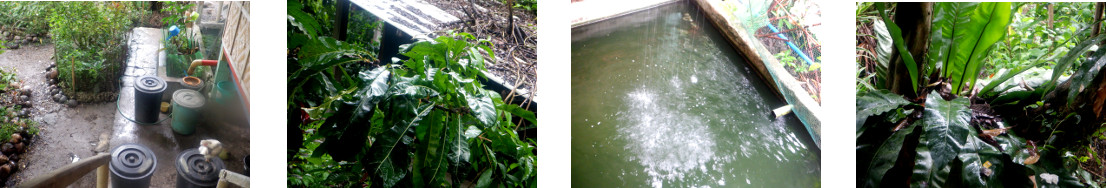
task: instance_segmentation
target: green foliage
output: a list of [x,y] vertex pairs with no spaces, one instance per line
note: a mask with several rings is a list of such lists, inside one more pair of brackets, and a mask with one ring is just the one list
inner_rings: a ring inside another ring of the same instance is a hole
[[375,64],[374,54],[359,45],[325,36],[315,19],[303,11],[296,1],[289,1],[289,56],[288,93],[289,126],[303,133],[301,143],[288,149],[295,151],[289,166],[289,181],[293,187],[327,185],[339,187],[458,187],[469,181],[477,186],[518,187],[534,187],[536,183],[536,168],[535,139],[521,140],[515,131],[520,126],[511,121],[514,116],[526,119],[528,124],[536,124],[533,113],[504,102],[498,93],[484,89],[478,79],[484,79],[484,54],[492,54],[487,40],[479,40],[467,33],[451,34],[436,39],[404,45],[404,55],[411,58],[396,64]]
[[59,2],[51,5],[50,26],[50,35],[55,41],[55,51],[61,83],[71,89],[70,91],[91,91],[114,88],[116,79],[122,69],[126,54],[126,34],[131,27],[131,22],[126,16],[127,11],[125,7],[111,6],[110,2]]
[[1006,35],[1007,28],[1013,16],[1013,10],[1018,7],[1010,3],[936,3],[934,9],[932,31],[928,56],[929,71],[940,71],[940,77],[949,78],[953,93],[958,93],[974,86],[987,57],[991,54],[992,46],[1003,39]]
[[4,25],[7,28],[17,28],[13,30],[21,32],[23,34],[33,34],[35,35],[47,33],[50,23],[48,19],[41,19],[50,15],[49,11],[51,6],[54,2],[20,1],[16,1],[12,2],[0,2],[0,15],[5,15],[0,17],[0,25]]
[[858,127],[869,117],[879,115],[899,108],[905,105],[912,104],[901,96],[886,90],[878,90],[876,91],[867,92],[857,96],[856,101],[856,115],[858,123]]
[[536,14],[538,9],[537,8],[537,0],[514,0],[515,5],[514,3],[513,7],[516,8],[521,8],[525,10]]
[[[896,132],[885,128],[898,122],[901,118],[889,118],[897,114],[872,115],[863,123],[862,136],[857,138],[858,172],[858,184],[866,187],[879,186],[904,186],[908,184],[912,187],[939,186],[966,187],[1024,186],[1031,182],[1025,174],[1035,174],[1048,173],[1060,175],[1065,182],[1075,178],[1070,170],[1056,166],[1060,160],[1052,158],[1055,154],[1041,150],[1042,162],[1027,165],[1024,160],[1029,157],[1025,140],[1010,132],[994,137],[981,136],[979,130],[991,129],[971,124],[972,112],[967,98],[955,98],[951,100],[944,100],[935,92],[928,95],[920,118]],[[897,106],[897,102],[876,102],[881,104],[875,106]],[[994,139],[994,145],[989,143],[984,139]],[[1080,185],[1076,182],[1065,186]],[[1037,182],[1044,182],[1038,177]]]
[[902,37],[902,31],[897,25],[890,21],[890,19],[887,14],[888,10],[883,3],[875,3],[881,16],[885,23],[894,43],[894,47],[898,52],[900,57],[903,61],[908,70],[911,82],[912,83],[911,88],[917,93],[917,88],[920,77],[917,68],[918,66],[910,52],[905,46],[904,42],[907,42]]
[[165,14],[161,21],[164,25],[167,28],[171,26],[176,26],[181,27],[183,31],[187,24],[195,20],[195,19],[191,17],[191,13],[194,9],[195,4],[188,2],[182,2],[168,1],[163,3],[163,7],[160,11]]
[[[1000,52],[989,59],[989,69],[985,69],[985,74],[994,74],[997,70],[1008,69],[1018,69],[1026,66],[1041,67],[1052,65],[1056,59],[1064,54],[1075,46],[1077,42],[1069,42],[1071,38],[1086,37],[1089,33],[1077,29],[1086,28],[1095,24],[1092,17],[1093,3],[1079,2],[1057,2],[1055,3],[1043,3],[1026,5],[1026,10],[1016,14],[1006,39],[995,46],[995,50]],[[1053,6],[1052,20],[1050,23],[1048,9],[1049,5]],[[1053,53],[1045,53],[1045,48],[1059,48]],[[1045,63],[1035,63],[1031,60],[1042,58]]]
[[355,43],[363,47],[372,49],[370,51],[376,51],[375,47],[379,46],[378,42],[373,39],[376,37],[376,30],[385,24],[367,11],[353,11],[349,17],[350,18],[347,29],[348,31],[346,42]]
[[[994,137],[982,135],[980,131],[996,129],[973,124],[972,119],[996,113],[973,110],[968,98],[952,96],[952,100],[945,100],[936,92],[929,93],[927,98],[914,99],[914,106],[900,96],[883,91],[888,86],[878,84],[858,90],[857,107],[857,184],[866,186],[917,187],[1024,187],[1034,181],[1041,186],[1080,187],[1090,182],[1089,174],[1077,166],[1079,162],[1095,164],[1101,156],[1072,141],[1082,138],[1070,138],[1075,130],[1095,130],[1084,127],[1061,129],[1073,125],[1086,125],[1078,113],[1064,110],[1082,106],[1071,100],[1084,93],[1106,64],[1106,51],[1098,50],[1088,55],[1106,36],[1092,37],[1085,32],[1099,21],[1089,21],[1089,13],[1077,9],[1089,7],[1089,3],[1056,3],[1054,28],[1048,28],[1042,11],[1047,3],[1032,4],[1022,9],[1023,3],[935,3],[931,35],[923,69],[918,71],[921,75],[936,75],[938,79],[950,83],[953,94],[969,94],[977,80],[985,80],[972,101],[989,101],[992,109],[1009,112],[1015,115],[1005,114],[997,126],[1002,127],[1007,120],[1018,132],[1041,142],[1041,147],[1028,146],[1027,141],[1009,131]],[[1030,69],[1040,72],[1031,83],[1007,83]],[[888,31],[897,50],[902,53],[897,27],[888,22]],[[1069,90],[1056,90],[1062,76],[1071,75]],[[1059,175],[1059,184],[1044,183],[1041,174]],[[888,75],[856,75],[863,80],[880,79]],[[1065,103],[1055,103],[1046,97],[1054,95],[1068,99]],[[916,89],[929,92],[940,87],[915,85]],[[1041,159],[1035,163],[1025,162],[1033,153]],[[1017,14],[1015,10],[1036,10],[1031,15]],[[1093,134],[1081,134],[1100,138],[1104,128]],[[1024,91],[1012,89],[1020,85],[1029,86]],[[887,12],[881,11],[884,20],[888,19]],[[880,27],[874,27],[876,35],[880,35]],[[877,10],[888,10],[876,3]],[[911,56],[902,54],[904,61]],[[1031,117],[1016,117],[1023,114]]]

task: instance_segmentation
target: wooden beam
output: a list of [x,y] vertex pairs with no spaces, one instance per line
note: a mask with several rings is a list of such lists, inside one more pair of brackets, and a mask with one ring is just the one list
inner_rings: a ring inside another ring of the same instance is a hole
[[110,161],[111,157],[110,153],[101,153],[94,156],[61,167],[45,174],[40,175],[26,181],[15,187],[22,188],[49,187],[65,187],[75,182],[99,167],[108,165]]

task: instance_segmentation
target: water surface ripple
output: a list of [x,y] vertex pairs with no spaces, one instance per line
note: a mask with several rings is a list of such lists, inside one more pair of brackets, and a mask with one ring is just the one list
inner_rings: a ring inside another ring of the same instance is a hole
[[776,118],[771,115],[772,108],[784,105],[755,74],[695,8],[683,2],[668,5],[573,29],[572,61],[572,183],[575,187],[816,187],[820,179],[820,155],[798,120],[790,116]]

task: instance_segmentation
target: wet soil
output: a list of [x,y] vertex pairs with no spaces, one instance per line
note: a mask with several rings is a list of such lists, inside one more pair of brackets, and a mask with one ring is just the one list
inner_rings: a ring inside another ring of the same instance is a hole
[[527,89],[536,96],[537,90],[536,85],[537,49],[536,14],[520,9],[513,9],[515,19],[512,26],[508,18],[509,14],[507,7],[503,2],[496,0],[442,0],[428,2],[459,18],[462,22],[443,26],[443,30],[453,30],[457,32],[466,32],[472,34],[479,39],[489,38],[494,45],[492,49],[498,61],[487,61],[486,66],[488,71],[506,80],[507,84],[516,85],[520,89]]
[[[32,108],[31,112],[32,120],[37,121],[41,130],[40,135],[35,137],[31,142],[30,148],[17,165],[19,170],[10,177],[5,185],[12,186],[32,177],[43,174],[73,162],[73,157],[84,158],[95,155],[95,144],[99,142],[101,134],[111,134],[115,110],[115,103],[104,103],[82,104],[75,108],[68,108],[61,104],[54,102],[47,97],[47,83],[44,72],[51,63],[54,52],[53,44],[28,44],[19,49],[10,50],[0,55],[0,67],[7,69],[14,69],[17,76],[27,85],[32,87]],[[77,187],[93,186],[95,179],[93,175],[87,175],[73,185]]]

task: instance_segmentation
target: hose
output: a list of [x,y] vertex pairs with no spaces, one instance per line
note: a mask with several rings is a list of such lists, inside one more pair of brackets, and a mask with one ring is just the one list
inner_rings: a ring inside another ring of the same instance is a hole
[[808,65],[814,64],[813,63],[813,61],[795,45],[775,27],[774,27],[770,21],[765,21],[769,23],[767,25],[771,30],[772,32],[777,33],[777,37],[783,39],[793,52],[794,52],[799,55],[802,60]]

